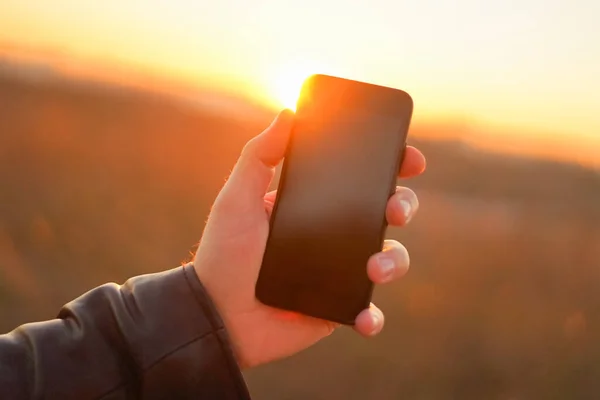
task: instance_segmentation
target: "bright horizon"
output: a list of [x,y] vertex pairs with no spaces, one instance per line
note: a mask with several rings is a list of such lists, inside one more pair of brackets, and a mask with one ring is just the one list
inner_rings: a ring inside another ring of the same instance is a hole
[[523,153],[548,153],[543,155],[595,164],[594,146],[600,145],[600,30],[597,26],[600,4],[592,0],[584,0],[572,5],[557,0],[485,3],[473,0],[442,1],[431,0],[407,3],[384,0],[348,3],[340,0],[308,0],[303,2],[223,0],[216,2],[140,0],[123,2],[108,0],[101,2],[67,0],[35,3],[6,0],[0,3],[0,39],[16,45],[55,49],[75,57],[104,60],[108,63],[125,65],[200,85],[209,85],[250,97],[271,107],[291,106],[303,79],[313,73],[325,73],[403,89],[415,99],[415,121],[463,120],[485,128],[485,135],[465,139],[484,142],[488,147]]

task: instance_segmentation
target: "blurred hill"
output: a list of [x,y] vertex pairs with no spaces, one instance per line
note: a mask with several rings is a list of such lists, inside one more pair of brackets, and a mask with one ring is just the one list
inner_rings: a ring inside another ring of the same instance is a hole
[[[387,316],[386,328],[380,337],[366,342],[345,329],[298,356],[247,372],[248,382],[256,399],[596,399],[600,382],[600,175],[578,166],[481,152],[460,142],[420,140],[423,127],[414,126],[412,142],[428,156],[428,173],[409,183],[421,197],[421,211],[409,228],[389,232],[404,242],[411,252],[412,271],[401,283],[378,289],[375,298]],[[268,125],[273,113],[253,107],[206,107],[224,101],[212,93],[199,93],[196,101],[168,96],[159,92],[71,80],[43,68],[24,70],[5,63],[0,68],[0,327],[4,332],[28,321],[53,318],[61,305],[98,284],[177,266],[199,239],[209,208],[245,141]]]

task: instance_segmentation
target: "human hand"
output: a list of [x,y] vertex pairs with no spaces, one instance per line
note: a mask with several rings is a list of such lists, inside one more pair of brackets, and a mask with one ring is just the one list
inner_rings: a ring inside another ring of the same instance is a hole
[[[230,336],[238,362],[242,368],[254,366],[291,355],[308,347],[332,333],[339,324],[270,307],[259,302],[255,296],[255,288],[269,231],[269,219],[276,196],[276,191],[266,193],[275,173],[275,166],[283,159],[293,121],[293,112],[284,109],[267,129],[247,143],[227,182],[217,197],[210,214],[199,246],[194,259],[195,271],[218,309]],[[408,252],[402,244],[393,240],[386,240],[382,251],[372,256],[365,267],[369,277],[376,284],[386,283],[402,277],[407,271],[409,266]],[[386,212],[387,221],[390,225],[401,226],[407,223],[418,209],[418,200],[413,191],[404,187],[397,187],[396,192],[389,200]],[[381,331],[384,321],[384,315],[376,306],[372,305],[357,316],[354,327],[357,332],[365,336],[373,336]],[[425,158],[416,148],[408,146],[399,176],[405,178],[421,174],[425,168]]]

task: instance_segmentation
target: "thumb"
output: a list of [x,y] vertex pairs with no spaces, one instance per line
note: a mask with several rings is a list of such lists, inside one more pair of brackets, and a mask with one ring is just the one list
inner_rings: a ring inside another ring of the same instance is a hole
[[220,195],[219,201],[232,206],[250,206],[256,204],[264,209],[264,197],[274,176],[275,168],[284,157],[292,129],[294,113],[287,109],[280,112],[271,125],[260,134],[249,141],[245,146],[231,174]]

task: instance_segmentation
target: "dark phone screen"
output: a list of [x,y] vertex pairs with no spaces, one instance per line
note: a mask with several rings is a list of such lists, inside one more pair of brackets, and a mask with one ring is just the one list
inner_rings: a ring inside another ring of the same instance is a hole
[[272,282],[273,290],[282,291],[283,303],[298,303],[294,308],[302,308],[301,300],[293,299],[294,292],[311,293],[323,303],[329,298],[345,303],[339,307],[358,309],[370,301],[371,285],[366,273],[366,264],[369,257],[381,249],[385,224],[385,208],[394,185],[412,111],[412,102],[406,93],[397,90],[329,77],[316,76],[304,86],[296,115],[296,119],[283,168],[278,198],[272,218],[270,234],[261,271],[261,280]]

